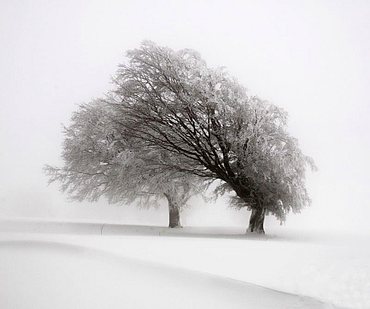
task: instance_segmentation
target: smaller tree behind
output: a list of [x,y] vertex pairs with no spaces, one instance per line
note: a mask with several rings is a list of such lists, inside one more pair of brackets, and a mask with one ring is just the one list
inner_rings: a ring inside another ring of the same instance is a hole
[[169,228],[180,227],[180,213],[191,196],[200,192],[204,187],[204,182],[196,176],[182,173],[172,168],[171,160],[175,160],[166,152],[159,150],[154,151],[147,148],[143,149],[140,141],[126,138],[117,129],[110,107],[104,100],[97,100],[89,104],[80,106],[79,110],[72,115],[71,125],[64,130],[65,137],[62,154],[64,166],[60,168],[49,166],[45,166],[45,171],[49,177],[50,182],[59,181],[63,192],[67,192],[72,199],[80,201],[84,200],[95,201],[104,196],[112,203],[135,203],[140,206],[157,205],[158,199],[167,198],[169,210]]

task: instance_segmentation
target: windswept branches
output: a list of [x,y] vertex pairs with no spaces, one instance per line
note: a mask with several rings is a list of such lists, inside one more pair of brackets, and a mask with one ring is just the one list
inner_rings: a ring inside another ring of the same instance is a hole
[[120,98],[120,104],[115,105],[117,117],[124,116],[124,133],[140,140],[148,147],[161,149],[175,154],[186,162],[174,167],[180,170],[187,166],[193,166],[186,171],[207,178],[221,179],[234,192],[239,200],[236,204],[254,209],[263,208],[265,213],[271,213],[283,220],[289,211],[297,212],[310,202],[304,184],[304,175],[309,159],[301,153],[296,140],[286,132],[286,113],[281,109],[256,97],[248,95],[243,87],[223,70],[209,68],[196,52],[185,50],[176,52],[146,41],[140,48],[128,52],[129,62],[118,70],[115,80],[116,88],[113,93]]

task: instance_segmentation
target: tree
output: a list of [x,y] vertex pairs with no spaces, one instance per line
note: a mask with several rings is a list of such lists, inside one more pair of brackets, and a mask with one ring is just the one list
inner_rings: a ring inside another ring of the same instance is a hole
[[112,122],[118,125],[122,134],[140,142],[149,151],[163,151],[180,159],[171,162],[171,168],[185,174],[198,176],[208,180],[222,180],[216,191],[219,195],[227,191],[234,191],[235,195],[231,202],[238,207],[247,207],[252,211],[248,231],[260,233],[264,233],[264,216],[271,213],[283,222],[290,211],[299,212],[301,208],[309,204],[310,200],[305,187],[305,174],[307,165],[313,166],[312,160],[300,151],[297,141],[286,132],[286,113],[281,109],[257,97],[248,95],[245,89],[222,69],[210,69],[196,51],[188,50],[175,51],[145,41],[140,48],[128,52],[129,63],[120,66],[114,80],[115,88],[106,100],[113,110]]
[[62,182],[61,190],[69,193],[73,199],[80,201],[85,200],[95,201],[102,196],[107,197],[110,203],[129,203],[136,202],[140,205],[146,206],[150,204],[155,204],[161,198],[165,197],[168,201],[169,213],[169,228],[180,227],[180,212],[192,195],[201,191],[203,187],[203,181],[196,176],[180,172],[165,163],[175,160],[162,150],[144,150],[139,140],[134,141],[122,135],[111,120],[110,107],[102,100],[96,100],[89,104],[81,105],[78,111],[73,114],[71,125],[64,130],[65,136],[62,155],[65,165],[61,168],[46,166],[45,170],[50,178],[50,182],[57,181]]

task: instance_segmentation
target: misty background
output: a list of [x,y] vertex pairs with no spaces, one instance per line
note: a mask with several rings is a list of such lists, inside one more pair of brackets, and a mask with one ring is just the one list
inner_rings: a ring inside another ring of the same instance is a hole
[[[370,2],[364,1],[71,1],[2,1],[0,6],[0,218],[38,218],[81,221],[86,220],[132,224],[167,224],[167,211],[165,207],[147,210],[109,205],[103,199],[97,203],[70,203],[66,195],[59,192],[57,184],[47,186],[47,179],[42,170],[44,164],[61,165],[62,123],[68,125],[71,114],[81,104],[101,95],[110,88],[110,79],[119,64],[125,61],[125,51],[138,47],[142,40],[148,39],[174,49],[190,48],[199,51],[209,65],[223,66],[253,93],[285,109],[289,114],[289,130],[299,141],[304,153],[313,157],[319,170],[307,175],[307,185],[313,201],[312,206],[298,215],[290,214],[285,226],[317,230],[323,229],[361,231],[370,232],[369,218],[370,214],[370,137],[370,105],[368,92],[370,77]],[[213,204],[197,198],[191,200],[192,207],[185,211],[182,217],[182,225],[239,225],[245,228],[249,216],[246,210],[237,211],[227,207],[227,199],[221,199]],[[266,229],[279,224],[274,218],[267,218]]]

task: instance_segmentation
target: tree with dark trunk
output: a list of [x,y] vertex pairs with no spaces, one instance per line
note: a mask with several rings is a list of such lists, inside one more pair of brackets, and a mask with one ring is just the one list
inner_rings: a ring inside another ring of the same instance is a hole
[[263,223],[265,215],[272,214],[282,221],[290,211],[297,212],[310,202],[305,186],[305,174],[307,164],[313,166],[312,160],[300,152],[297,141],[286,132],[286,113],[280,108],[256,97],[248,95],[244,88],[223,70],[209,68],[196,52],[189,50],[174,51],[145,41],[140,48],[128,52],[129,63],[121,65],[114,79],[115,88],[105,100],[113,111],[112,122],[116,124],[122,134],[139,141],[148,149],[164,151],[179,158],[169,163],[172,168],[180,172],[201,177],[208,180],[222,180],[217,192],[231,191],[235,193],[231,203],[238,207],[246,207],[252,211],[248,232],[264,233]]

